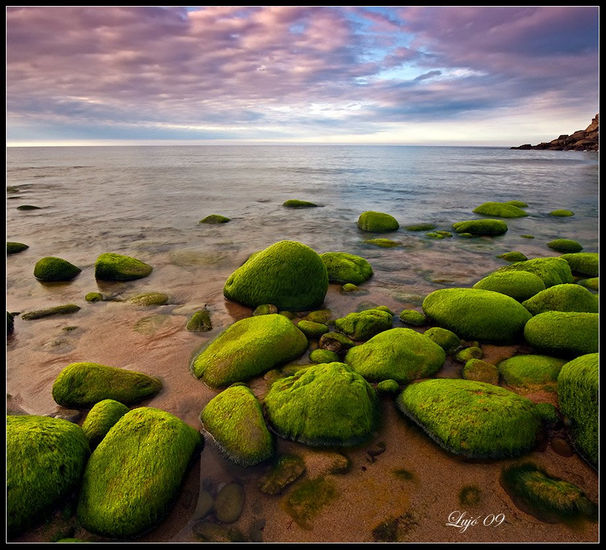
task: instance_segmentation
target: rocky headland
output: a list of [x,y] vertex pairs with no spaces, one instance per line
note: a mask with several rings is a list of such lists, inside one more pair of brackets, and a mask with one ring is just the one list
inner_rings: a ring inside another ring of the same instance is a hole
[[595,151],[599,150],[599,112],[592,120],[590,125],[584,130],[578,130],[570,135],[564,134],[549,142],[543,142],[536,145],[524,144],[517,147],[511,147],[511,149],[537,149],[560,150]]

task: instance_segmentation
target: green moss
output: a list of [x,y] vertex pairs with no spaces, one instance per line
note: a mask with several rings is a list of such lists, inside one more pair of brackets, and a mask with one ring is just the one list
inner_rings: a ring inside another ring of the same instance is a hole
[[341,290],[346,293],[358,291],[359,289],[359,287],[352,283],[347,283],[342,286]]
[[591,353],[576,358],[562,366],[558,378],[558,402],[561,413],[570,420],[575,446],[590,463],[597,468],[599,445],[599,353]]
[[199,223],[212,224],[221,224],[226,223],[230,221],[230,218],[226,217],[222,215],[215,214],[211,214],[202,219]]
[[564,359],[552,357],[544,355],[526,354],[527,355],[518,355],[504,360],[498,363],[498,369],[505,384],[516,387],[530,388],[534,386],[553,385],[557,380],[558,375],[562,366],[566,362]]
[[366,380],[343,363],[335,362],[315,365],[297,372],[291,376],[279,379],[274,382],[264,400],[266,416],[274,431],[284,438],[314,446],[347,446],[357,444],[367,439],[376,425],[378,419],[377,400],[374,390]]
[[325,349],[314,349],[310,354],[310,360],[315,363],[322,363],[339,362],[339,356],[336,352]]
[[319,323],[328,324],[331,319],[332,313],[330,309],[324,309],[322,310],[312,311],[305,316],[304,319],[310,321]]
[[312,202],[304,201],[305,200],[291,199],[286,201],[285,201],[282,206],[293,208],[317,207],[318,205]]
[[491,219],[480,219],[476,220],[472,220],[457,222],[452,225],[452,228],[458,233],[469,233],[473,235],[477,235],[496,236],[501,235],[507,232],[508,228],[507,224],[501,220]]
[[247,386],[237,384],[228,388],[212,398],[202,411],[200,418],[204,428],[214,439],[222,451],[230,460],[242,466],[251,466],[259,463],[271,457],[274,451],[273,439],[265,423],[261,407],[255,396]]
[[427,319],[423,313],[415,310],[408,309],[404,309],[400,314],[399,318],[403,323],[414,326],[421,326],[427,324]]
[[[559,257],[565,260],[569,265],[572,273],[588,277],[597,277],[599,269],[599,253],[583,252],[576,252],[578,253],[563,254]],[[573,281],[565,281],[569,283]]]
[[81,271],[81,269],[67,261],[63,259],[55,257],[44,257],[35,264],[34,271],[34,275],[39,281],[48,282],[69,281],[76,277]]
[[112,399],[127,405],[135,404],[149,397],[156,395],[162,388],[161,380],[139,372],[88,362],[71,363],[63,369],[55,380],[52,389],[53,398],[60,405],[70,408],[88,408],[105,399]]
[[327,270],[320,256],[313,250],[304,244],[293,241],[280,241],[253,255],[227,279],[223,291],[226,298],[253,307],[263,304],[274,304],[280,309],[295,311],[309,310],[319,306],[323,303],[328,287],[328,275]]
[[82,426],[82,429],[89,442],[91,449],[95,448],[105,436],[111,427],[125,414],[130,410],[127,406],[113,399],[105,399],[95,404],[88,413]]
[[97,259],[95,265],[95,278],[100,280],[115,281],[128,281],[146,277],[152,272],[153,268],[149,265],[135,258],[129,256],[112,253],[103,253]]
[[422,307],[426,315],[439,326],[453,331],[462,338],[499,343],[508,343],[516,340],[522,333],[525,324],[531,316],[529,312],[514,299],[506,295],[492,291],[474,288],[449,288],[435,291],[431,293],[424,299]]
[[453,332],[447,329],[440,327],[431,327],[424,332],[423,334],[428,337],[441,347],[442,347],[447,354],[455,352],[460,346],[461,342],[458,336]]
[[322,508],[337,498],[338,493],[333,483],[322,477],[312,479],[304,480],[288,495],[285,506],[287,512],[301,528],[308,530],[312,528],[311,521],[318,515]]
[[515,262],[524,261],[528,259],[522,252],[516,251],[511,251],[496,256],[499,258],[501,258],[509,262]]
[[381,380],[377,385],[377,391],[384,393],[395,393],[399,391],[400,387],[399,383],[395,380],[391,379]]
[[573,277],[570,267],[566,261],[562,261],[563,257],[548,257],[546,258],[538,258],[514,263],[500,268],[493,273],[500,273],[514,271],[522,271],[532,273],[538,276],[543,282],[546,288],[558,284],[573,283]]
[[53,504],[70,493],[79,484],[89,453],[88,443],[81,428],[77,425],[62,419],[31,415],[6,416],[6,514],[8,534],[12,536],[21,532],[48,514]]
[[556,424],[559,420],[559,416],[556,407],[550,403],[544,402],[535,404],[535,411],[537,415],[541,418],[544,423],[552,425]]
[[598,313],[598,297],[585,288],[577,284],[561,284],[552,286],[538,293],[521,304],[534,315],[548,311],[562,311],[585,312]]
[[455,358],[458,362],[466,363],[472,359],[483,359],[484,354],[481,348],[476,346],[470,346],[460,350],[456,353]]
[[74,304],[66,304],[62,305],[53,307],[40,310],[37,310],[25,313],[20,317],[24,320],[33,320],[54,315],[59,315],[75,313],[82,308]]
[[520,235],[520,237],[528,239],[532,239],[536,238],[532,235],[528,234],[524,234]]
[[445,238],[445,235],[434,231],[430,232],[427,232],[425,235],[430,238],[437,239],[441,239]]
[[276,495],[282,493],[283,490],[301,476],[305,471],[305,463],[298,455],[280,455],[271,468],[259,481],[259,489],[263,494]]
[[371,232],[389,232],[396,231],[399,227],[399,223],[394,217],[389,214],[373,211],[364,211],[359,217],[357,224],[361,230]]
[[497,271],[490,274],[474,284],[473,288],[488,290],[501,293],[511,297],[519,301],[525,300],[533,296],[545,288],[543,281],[539,276],[531,272],[530,271]]
[[564,209],[557,209],[550,212],[549,215],[557,217],[569,217],[575,215],[573,214],[575,213],[570,210]]
[[343,284],[347,283],[360,284],[366,281],[373,275],[373,271],[369,262],[365,259],[359,256],[344,252],[327,252],[320,255],[322,261],[326,267],[330,284],[331,283]]
[[278,313],[279,309],[275,305],[271,304],[261,304],[255,308],[253,312],[253,316],[262,315],[273,314]]
[[562,253],[573,253],[580,252],[583,248],[583,246],[575,240],[561,238],[550,241],[547,246],[552,249]]
[[364,311],[351,313],[342,318],[336,319],[335,322],[337,329],[344,333],[349,337],[355,340],[365,340],[381,332],[392,328],[392,315],[385,311],[377,309],[370,309]]
[[481,489],[474,485],[468,485],[463,487],[462,487],[459,493],[459,501],[461,505],[466,506],[474,506],[480,503],[482,493]]
[[397,407],[407,416],[419,425],[435,441],[441,446],[452,453],[473,458],[491,458],[496,459],[518,456],[528,451],[534,446],[536,434],[540,426],[540,422],[534,411],[534,405],[531,401],[501,387],[481,382],[457,379],[431,379],[408,385],[396,400]]
[[599,289],[599,277],[591,277],[593,278],[589,278],[576,281],[578,282],[576,283],[580,285],[591,290],[598,291]]
[[443,366],[446,356],[444,350],[430,338],[412,329],[406,328],[395,328],[380,333],[363,344],[349,349],[344,361],[357,372],[369,380],[378,381],[389,379],[393,379],[401,383],[407,383],[415,379],[433,375]]
[[325,333],[329,332],[329,329],[327,325],[322,323],[317,323],[303,319],[297,323],[297,327],[305,334],[307,338],[319,339]]
[[210,312],[205,308],[196,311],[188,321],[186,325],[186,330],[194,332],[206,332],[212,330],[212,324],[210,316]]
[[465,363],[462,373],[463,379],[477,381],[497,385],[499,381],[499,372],[496,366],[480,359],[472,358]]
[[6,244],[7,248],[7,255],[14,254],[21,252],[29,248],[29,246],[25,244],[17,242],[8,242],[8,240]]
[[336,353],[340,353],[354,346],[355,344],[350,338],[345,335],[338,332],[331,331],[321,335],[319,342],[319,347],[326,350],[332,351]]
[[17,207],[17,209],[22,211],[35,210],[40,209],[40,207],[34,205],[30,205],[26,204],[27,205],[21,205]]
[[432,230],[436,228],[436,225],[432,223],[420,223],[416,224],[412,224],[404,226],[405,229],[411,231],[427,231]]
[[376,238],[374,239],[370,239],[364,240],[364,242],[370,244],[384,248],[391,248],[396,247],[401,245],[401,242],[385,238]]
[[528,321],[524,329],[524,337],[529,344],[540,351],[562,357],[581,355],[598,352],[599,318],[599,313],[571,312],[549,311],[537,315]]
[[158,292],[147,292],[145,293],[139,294],[133,297],[128,300],[130,303],[143,306],[162,305],[168,303],[169,298],[167,294]]
[[103,298],[104,299],[102,294],[98,292],[90,292],[85,295],[85,300],[88,302],[95,303],[93,302],[103,301]]
[[198,354],[192,363],[193,374],[212,387],[226,386],[234,382],[247,380],[298,357],[304,353],[308,345],[307,337],[289,320],[280,314],[270,314],[246,318],[236,322],[223,331]]
[[83,527],[89,531],[105,536],[118,538],[135,536],[158,524],[168,513],[180,487],[187,467],[194,453],[201,448],[202,442],[199,432],[176,417],[164,411],[148,407],[140,407],[127,412],[110,430],[90,457],[84,474],[77,512],[78,519]]
[[475,208],[472,212],[479,214],[488,216],[508,218],[517,218],[529,215],[523,210],[510,202],[506,203],[496,202],[486,202]]
[[519,200],[512,200],[510,201],[506,201],[502,204],[507,204],[519,207],[520,208],[524,208],[528,207],[528,204],[526,202]]

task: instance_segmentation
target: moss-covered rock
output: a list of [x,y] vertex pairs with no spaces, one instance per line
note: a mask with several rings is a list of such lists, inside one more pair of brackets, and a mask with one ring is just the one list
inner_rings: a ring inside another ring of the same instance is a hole
[[421,326],[427,324],[427,320],[424,314],[416,310],[408,309],[404,309],[400,314],[399,319],[405,324],[416,326]]
[[128,281],[146,277],[152,272],[153,267],[135,258],[129,256],[112,253],[104,253],[99,256],[95,263],[95,278],[99,280],[114,281]]
[[158,524],[167,514],[180,486],[193,454],[201,448],[202,440],[199,432],[168,412],[148,407],[139,407],[128,412],[112,427],[90,457],[83,478],[77,511],[78,520],[84,528],[94,533],[114,538],[133,537]]
[[162,388],[162,382],[158,379],[142,373],[125,369],[88,362],[79,362],[70,364],[64,368],[56,378],[52,388],[52,394],[55,401],[60,405],[70,408],[88,408],[105,399],[112,399],[127,405],[132,405],[157,394]]
[[313,322],[303,319],[297,323],[297,328],[303,332],[307,338],[319,339],[325,333],[329,332],[329,328],[326,324]]
[[575,240],[569,239],[559,238],[551,241],[547,243],[547,246],[552,249],[562,253],[575,253],[580,252],[583,248],[583,246]]
[[310,354],[310,360],[315,363],[322,363],[339,362],[339,356],[336,352],[325,349],[321,349],[319,348],[314,350]]
[[264,400],[264,406],[267,418],[273,428],[281,437],[312,446],[347,446],[357,444],[367,439],[376,426],[378,412],[376,395],[372,387],[365,379],[343,363],[335,362],[315,365],[299,371],[292,376],[279,379],[273,383]]
[[428,337],[441,347],[442,347],[447,354],[453,353],[461,346],[461,342],[458,336],[453,332],[447,329],[440,327],[431,327],[424,332],[423,334]]
[[17,207],[18,210],[25,211],[41,209],[42,208],[34,205],[24,204],[26,205],[21,205]]
[[342,353],[356,344],[351,339],[343,334],[338,332],[331,331],[321,335],[319,342],[319,348],[337,353]]
[[396,380],[392,379],[383,380],[377,383],[377,391],[384,393],[397,393],[400,388],[400,384]]
[[504,203],[500,202],[489,201],[482,204],[474,209],[473,212],[479,214],[488,216],[508,218],[517,218],[527,216],[528,214],[518,206],[509,202]]
[[433,375],[443,366],[446,356],[444,350],[430,338],[412,329],[406,328],[394,328],[378,334],[363,344],[350,349],[345,357],[345,362],[352,367],[355,371],[369,380],[374,381],[393,379],[401,383],[407,383],[415,379]]
[[260,403],[249,388],[240,384],[229,387],[211,399],[201,412],[200,419],[205,430],[211,435],[222,451],[230,460],[242,466],[249,466],[257,464],[271,457],[274,451],[273,439],[265,423]]
[[145,292],[137,295],[129,299],[129,303],[143,306],[162,305],[168,303],[169,297],[167,294],[158,292]]
[[534,239],[535,237],[533,235],[529,234],[523,234],[519,236],[526,239]]
[[598,462],[599,434],[599,353],[590,353],[576,358],[563,365],[558,376],[558,402],[561,413],[570,420],[575,446],[588,461],[596,468]]
[[532,297],[522,302],[523,306],[534,315],[548,311],[565,311],[598,313],[598,296],[578,284],[561,284],[552,286],[538,293]]
[[296,199],[290,199],[285,201],[282,205],[282,206],[292,208],[300,208],[317,207],[318,205],[312,202]]
[[319,323],[327,324],[331,321],[332,313],[330,309],[323,309],[309,312],[304,318],[306,320]]
[[31,415],[6,415],[6,510],[7,528],[9,536],[14,536],[45,516],[53,504],[71,492],[80,482],[89,453],[88,442],[82,430],[78,425],[62,419]]
[[15,254],[23,251],[29,248],[29,246],[23,243],[17,242],[11,242],[7,241],[6,245],[7,249],[7,255]]
[[196,311],[188,321],[186,325],[186,330],[193,332],[206,332],[212,330],[212,324],[210,316],[210,312],[205,308]]
[[372,266],[367,260],[359,256],[344,252],[327,252],[320,255],[322,261],[326,267],[330,284],[331,283],[343,284],[347,283],[360,284],[369,279],[373,274]]
[[437,290],[431,293],[424,299],[422,307],[426,315],[439,326],[453,331],[462,338],[499,343],[507,343],[515,341],[522,333],[525,323],[530,319],[531,315],[520,303],[507,295],[492,291],[475,288],[449,288]]
[[40,310],[36,310],[24,313],[20,316],[24,320],[33,320],[50,316],[57,315],[61,315],[74,313],[80,310],[81,308],[74,304],[65,304]]
[[342,286],[341,291],[347,293],[354,292],[359,290],[359,287],[352,283],[347,283],[343,285]]
[[271,314],[246,318],[236,322],[223,331],[214,339],[208,343],[192,362],[192,370],[195,376],[202,379],[205,383],[212,387],[226,386],[234,382],[247,380],[298,357],[304,353],[308,345],[307,337],[288,319],[280,314]]
[[582,286],[591,290],[598,291],[599,289],[599,277],[590,277],[592,278],[582,279],[577,281],[577,285],[578,284]]
[[538,276],[543,282],[546,288],[554,285],[574,282],[570,267],[566,261],[562,261],[562,257],[548,257],[546,258],[536,258],[529,260],[518,262],[500,268],[493,273],[500,273],[512,271],[522,271],[532,273]]
[[436,228],[436,225],[432,223],[420,223],[416,224],[411,224],[404,226],[405,229],[411,231],[428,231],[432,230]]
[[508,225],[503,220],[490,219],[479,219],[475,220],[468,220],[454,223],[452,227],[456,233],[469,233],[473,235],[498,236],[508,232]]
[[381,332],[392,328],[392,315],[385,311],[377,309],[370,309],[364,311],[351,313],[342,318],[335,319],[335,326],[342,332],[354,340],[365,340]]
[[391,239],[383,238],[376,238],[364,240],[365,243],[370,244],[384,248],[391,248],[399,246],[402,244],[400,241],[396,241]]
[[573,214],[575,213],[570,210],[566,209],[557,209],[550,212],[549,215],[557,217],[569,217],[575,215]]
[[34,271],[34,275],[37,280],[44,282],[50,282],[69,281],[73,279],[81,272],[80,268],[61,258],[53,257],[43,257],[35,264]]
[[599,318],[599,313],[571,312],[549,311],[537,315],[528,321],[524,329],[524,337],[529,344],[538,350],[545,353],[563,357],[574,356],[598,352]]
[[253,308],[262,304],[274,304],[280,309],[295,311],[314,309],[323,303],[328,287],[328,273],[322,258],[308,246],[295,241],[280,241],[253,255],[227,279],[223,290],[225,297]]
[[535,410],[536,414],[540,417],[544,424],[549,426],[553,426],[560,421],[559,415],[557,409],[553,404],[545,402],[535,403]]
[[278,307],[272,304],[261,304],[255,308],[253,312],[253,316],[261,315],[274,314],[279,312],[279,311]]
[[505,201],[504,204],[508,204],[519,207],[520,208],[524,208],[528,207],[528,204],[526,202],[519,200],[512,200],[510,201]]
[[519,456],[532,449],[540,423],[531,401],[501,387],[481,382],[458,379],[432,379],[411,384],[406,387],[396,400],[397,408],[422,428],[435,441],[442,447],[455,454],[473,458],[486,458],[497,459]]
[[82,425],[82,429],[89,442],[90,448],[94,449],[105,436],[111,427],[125,414],[130,410],[127,406],[113,399],[105,399],[95,404],[90,410],[85,419]]
[[399,227],[399,223],[392,215],[380,212],[372,211],[364,211],[359,217],[357,224],[361,230],[369,232],[389,232],[396,231]]
[[283,490],[297,479],[304,473],[306,468],[303,459],[296,455],[287,454],[279,456],[271,468],[259,481],[259,489],[263,494],[276,495],[282,493]]
[[[590,277],[597,277],[599,269],[599,253],[583,252],[576,252],[578,253],[563,254],[559,257],[565,260],[569,265],[572,273],[583,276]],[[568,283],[573,281],[564,281]]]
[[516,251],[510,251],[496,256],[509,262],[515,262],[524,261],[528,259],[522,252]]
[[230,218],[217,214],[211,214],[202,219],[199,223],[210,224],[221,224],[226,223],[230,221]]
[[98,292],[90,292],[85,295],[85,300],[88,302],[94,303],[99,301],[103,301],[104,298],[102,294]]
[[566,360],[559,358],[544,355],[528,354],[517,355],[501,361],[497,365],[498,369],[504,383],[510,386],[525,388],[532,388],[538,386],[544,387],[549,386],[555,387],[559,372]]
[[498,271],[494,272],[485,277],[474,284],[473,288],[488,290],[501,293],[520,301],[526,300],[546,288],[542,279],[536,274],[526,271]]
[[497,385],[499,381],[499,372],[496,366],[480,359],[471,358],[467,361],[463,367],[462,374],[463,379],[477,381]]
[[483,350],[477,346],[469,346],[459,350],[455,355],[455,360],[461,363],[465,364],[472,359],[482,359],[484,356]]

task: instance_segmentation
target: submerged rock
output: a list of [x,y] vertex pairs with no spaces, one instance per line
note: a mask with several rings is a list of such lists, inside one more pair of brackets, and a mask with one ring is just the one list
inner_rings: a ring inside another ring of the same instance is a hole
[[385,248],[391,248],[399,246],[402,244],[400,241],[395,241],[390,239],[384,238],[377,238],[373,239],[368,239],[363,242]]
[[334,485],[334,483],[324,477],[316,477],[318,478],[304,480],[295,487],[289,494],[286,499],[285,508],[287,512],[300,527],[304,529],[311,529],[313,519],[318,515],[322,508],[338,497],[338,493]]
[[505,203],[489,201],[491,202],[486,202],[474,209],[473,212],[482,215],[509,218],[513,218],[524,217],[528,215],[525,211],[511,202]]
[[135,258],[129,256],[112,253],[103,253],[97,259],[95,265],[95,278],[100,280],[113,281],[128,281],[146,277],[152,272],[153,267]]
[[22,314],[21,317],[24,320],[33,320],[54,315],[61,314],[61,315],[74,313],[80,310],[81,308],[74,304],[66,304],[64,305],[56,306],[49,308],[38,310],[33,311]]
[[302,458],[296,455],[281,455],[272,466],[269,472],[264,475],[259,481],[259,489],[263,494],[276,495],[282,493],[283,490],[301,476],[305,471],[305,464]]
[[458,233],[469,233],[473,235],[477,235],[496,236],[504,234],[508,231],[508,227],[506,223],[501,220],[491,219],[479,219],[475,220],[472,220],[457,222],[452,225],[452,228]]
[[335,319],[335,327],[349,337],[355,340],[365,340],[381,332],[392,328],[392,315],[385,311],[378,309],[371,309],[363,311],[351,313],[342,318]]
[[404,226],[405,229],[411,231],[427,231],[432,230],[436,228],[436,225],[432,223],[420,223],[416,224],[412,224]]
[[130,410],[127,406],[113,399],[105,399],[95,404],[88,413],[82,426],[82,428],[91,448],[94,449],[105,436],[111,427],[125,414]]
[[202,219],[199,223],[212,224],[221,224],[226,223],[230,221],[230,218],[226,217],[222,215],[215,214],[211,214]]
[[169,298],[167,294],[158,292],[148,292],[139,294],[129,299],[129,303],[143,306],[162,305],[168,303]]
[[69,281],[73,279],[81,272],[80,268],[61,258],[53,257],[44,257],[35,264],[34,271],[35,278],[43,282],[52,282]]
[[361,230],[369,232],[389,232],[396,231],[399,227],[399,223],[394,217],[389,214],[373,211],[364,211],[359,217],[357,224]]
[[581,355],[598,352],[599,334],[599,313],[574,312],[549,311],[533,316],[524,327],[524,337],[529,344],[539,350],[546,353],[564,357]]
[[203,309],[196,311],[188,321],[186,325],[186,330],[193,332],[206,332],[212,330],[212,323],[210,317],[210,313],[205,307]]
[[501,293],[509,296],[519,301],[523,301],[533,296],[546,288],[543,280],[536,274],[526,271],[497,271],[490,274],[474,284],[472,288],[477,288]]
[[538,293],[532,297],[522,302],[523,306],[534,315],[548,311],[562,311],[585,312],[597,313],[599,303],[598,296],[578,284],[561,284],[552,286]]
[[550,212],[549,215],[556,217],[569,217],[575,215],[573,214],[575,213],[570,210],[566,209],[557,209]]
[[330,283],[336,283],[340,284],[351,283],[358,285],[369,279],[373,274],[372,266],[367,260],[359,256],[344,252],[327,252],[319,255],[326,267]]
[[245,495],[243,487],[238,482],[232,482],[223,486],[219,491],[216,498],[214,506],[216,518],[223,523],[232,523],[238,520],[243,510]]

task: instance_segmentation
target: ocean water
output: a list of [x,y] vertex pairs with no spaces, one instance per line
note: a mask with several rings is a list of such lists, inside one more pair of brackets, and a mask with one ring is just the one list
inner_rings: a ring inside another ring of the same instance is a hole
[[[72,302],[82,308],[75,314],[28,321],[15,317],[15,333],[7,342],[7,397],[10,407],[32,414],[51,414],[58,409],[51,396],[52,383],[64,365],[78,361],[91,361],[137,370],[163,378],[164,390],[146,404],[170,411],[197,428],[200,410],[217,393],[193,378],[188,364],[199,348],[237,319],[250,315],[250,309],[226,301],[221,293],[225,279],[254,252],[284,239],[301,241],[319,252],[344,251],[366,257],[375,273],[357,294],[342,294],[338,285],[331,285],[325,303],[335,318],[370,304],[385,304],[397,313],[405,308],[418,308],[425,294],[442,287],[469,286],[506,262],[496,255],[517,249],[530,258],[559,255],[546,244],[558,237],[578,240],[587,252],[598,252],[598,156],[592,152],[529,151],[476,147],[320,146],[134,146],[122,147],[7,148],[6,239],[30,245],[24,252],[6,257],[6,310],[17,313]],[[430,239],[424,232],[407,231],[405,225],[429,221],[448,231],[454,222],[483,217],[471,211],[482,202],[517,200],[527,202],[528,217],[505,220],[510,230],[500,237]],[[125,283],[97,282],[94,277],[94,261],[103,252],[129,254],[155,267],[150,277]],[[83,269],[70,283],[41,284],[32,275],[36,261],[45,256],[60,256]],[[401,223],[398,231],[381,235],[360,231],[355,222],[366,209],[390,213]],[[362,535],[331,534],[330,528],[289,534],[267,527],[269,540],[365,540]],[[235,472],[220,456],[203,451],[214,458],[202,468],[214,480],[231,476],[252,483],[257,471]],[[118,301],[147,290],[169,293],[169,304],[146,309]],[[189,333],[184,327],[190,314],[204,305],[210,310],[214,329],[207,333]],[[160,527],[150,540],[190,540],[177,519]],[[287,198],[314,201],[318,208],[288,209],[281,205]],[[364,241],[380,235],[400,242],[396,248],[381,248]],[[198,224],[201,219],[212,213],[228,216],[231,222],[218,225]],[[567,465],[592,486],[597,482],[580,462]],[[112,300],[91,304],[83,298],[90,291],[99,291]],[[574,217],[551,217],[548,212],[560,208],[572,209]],[[260,398],[266,389],[262,380],[251,385]],[[459,376],[452,365],[442,375]],[[25,204],[40,207],[34,210],[18,210]]]

